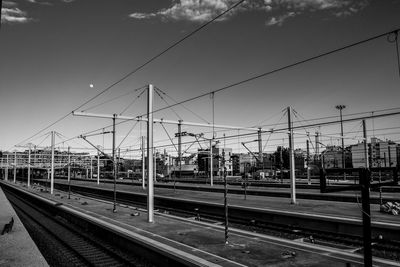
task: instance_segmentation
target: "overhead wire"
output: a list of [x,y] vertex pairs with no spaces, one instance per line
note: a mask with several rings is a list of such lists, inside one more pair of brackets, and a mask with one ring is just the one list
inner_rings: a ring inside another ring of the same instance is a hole
[[89,110],[93,109],[97,107],[111,102],[116,100],[120,98],[134,93],[141,89],[146,88],[146,86],[143,86],[136,89],[132,90],[128,92],[117,96],[100,103],[99,103],[95,105],[90,107],[83,110],[81,111],[84,112],[85,112]]
[[180,39],[176,41],[166,48],[154,56],[149,59],[145,62],[126,74],[116,81],[111,84],[101,91],[80,105],[71,112],[69,112],[58,119],[54,122],[42,129],[33,135],[25,139],[18,144],[24,143],[25,141],[30,139],[41,133],[46,130],[68,117],[73,113],[103,94],[143,68],[172,49],[180,44],[211,24],[243,3],[246,0],[240,0],[231,6],[221,13],[215,16],[215,17],[203,24]]
[[[303,116],[294,109],[293,110],[294,116],[298,119],[299,119],[299,121],[297,121],[301,124],[299,125],[303,125],[302,122],[302,121],[303,120],[304,122],[305,118]],[[316,152],[316,148],[314,147],[313,142],[310,137],[310,135],[306,128],[303,126],[303,128],[305,131],[307,135],[307,139],[310,143],[312,147],[312,149],[314,150],[314,154]],[[316,129],[317,128],[314,128],[314,132]],[[300,118],[298,117],[302,117]]]
[[120,112],[119,115],[121,115],[127,111],[138,99],[142,96],[144,92],[146,92],[147,87],[145,87],[141,93],[132,101],[131,100],[131,104],[130,102],[127,107],[123,109],[124,110]]
[[[164,98],[156,87],[155,86],[155,91],[156,93],[160,98],[162,100],[167,104],[168,107],[169,105],[169,104]],[[176,115],[179,120],[182,120],[182,118],[172,107],[171,109],[175,115]]]
[[398,36],[398,31],[396,31],[396,38],[395,40],[396,44],[396,48],[397,60],[398,66],[399,78],[400,76],[400,58],[399,51]]
[[51,133],[49,132],[48,132],[43,140],[36,145],[39,146],[49,137]]
[[[259,75],[254,76],[238,82],[233,83],[215,90],[190,98],[176,103],[160,109],[154,110],[153,113],[161,111],[174,106],[180,105],[187,102],[209,95],[214,95],[214,93],[219,92],[238,85],[269,75],[301,64],[323,57],[346,49],[365,43],[390,34],[397,33],[400,29],[398,29],[371,37],[348,45],[314,56],[307,59],[302,60],[264,73]],[[398,108],[392,108],[388,109],[378,110],[380,112],[400,109]],[[357,113],[345,115],[347,116],[365,114],[365,112]],[[332,118],[337,116],[328,116],[330,117],[319,118],[322,119],[327,119]],[[35,135],[22,141],[19,144],[27,140],[37,135]],[[118,123],[118,124],[123,123],[130,120],[125,120]],[[44,129],[47,129],[56,123],[54,123]],[[137,116],[140,117],[145,116],[143,115],[145,114]],[[316,118],[310,121],[317,120]],[[75,111],[80,108],[79,106]],[[307,120],[305,121],[309,121],[311,120]],[[112,127],[111,126],[106,127]]]
[[[286,128],[281,128],[283,129],[279,129],[279,131],[275,129],[274,132],[279,133],[279,132],[284,133],[285,133]],[[394,127],[389,127],[391,128],[382,128],[381,132],[382,131],[386,129],[387,130],[392,128]],[[328,122],[331,123],[338,123],[338,121],[334,122]],[[329,134],[329,137],[335,137],[336,139],[336,136],[330,136]],[[357,118],[357,120],[359,120],[362,118]],[[326,135],[322,135],[321,133],[321,137],[324,136]],[[269,131],[263,131],[266,132],[271,132]],[[348,138],[351,139],[355,139],[353,138]],[[95,131],[91,131],[89,132],[93,132]],[[236,136],[238,135],[234,135],[232,136]],[[163,140],[159,141],[162,142],[162,141]],[[164,141],[169,141],[167,140],[166,140]],[[394,128],[396,128],[395,126]],[[328,136],[327,134],[326,136]]]
[[[293,108],[294,115],[300,120],[298,121],[301,125],[303,121],[304,123],[305,121],[304,115],[303,117],[299,112],[298,112],[294,109]],[[314,127],[314,131],[318,130],[317,129],[317,127]]]
[[[285,111],[283,110],[281,111],[280,111],[265,119],[261,121],[261,122],[256,125],[250,126],[252,127],[256,127],[258,126],[261,127],[265,125],[261,125],[267,121],[271,120],[271,119],[280,114]],[[274,125],[276,125],[275,123]]]
[[135,123],[131,128],[123,139],[117,147],[117,149],[120,148],[120,147],[122,144],[133,130],[135,127],[139,122],[140,121],[136,121]]
[[173,141],[168,132],[164,126],[162,122],[161,124],[162,128],[163,128],[167,135],[171,143],[174,147],[177,152],[178,152],[178,150],[176,146]]
[[[257,133],[245,133],[243,134],[237,134],[229,136],[229,135],[225,137],[228,139],[244,137],[250,138],[254,137]],[[274,129],[274,133],[286,133],[287,129],[286,127],[284,128],[278,129]],[[326,122],[324,123],[325,125],[334,123],[338,123],[338,121],[333,121],[335,122]],[[355,118],[351,120],[359,120],[363,118],[361,118]],[[320,137],[327,136],[329,135],[322,135],[321,133]],[[395,128],[397,127],[389,127],[391,128],[387,128],[388,129]],[[221,139],[222,137],[220,138],[214,138],[217,140]],[[162,146],[159,147],[166,147],[169,145],[165,146],[166,145]],[[300,128],[297,126],[293,127],[296,128]],[[270,131],[262,131],[265,132],[272,132]],[[385,128],[381,128],[384,130],[387,129]],[[95,132],[96,130],[92,131],[89,132]],[[319,140],[322,141],[322,139]],[[100,129],[102,129],[101,127]],[[353,139],[352,137],[351,139]],[[166,139],[165,141],[167,141]],[[171,138],[170,139],[171,141]]]
[[[387,37],[388,42],[393,43],[395,43],[395,49],[397,58],[398,72],[400,78],[400,57],[399,52],[398,35],[398,30],[397,30],[395,31],[394,31],[390,34]],[[391,39],[392,35],[394,38],[395,39]]]
[[[190,109],[185,106],[186,105],[181,104],[182,107],[194,115],[201,120],[209,124],[211,123],[205,119],[201,116],[194,112]],[[163,94],[174,102],[177,103],[179,102],[177,101],[167,94],[162,90],[157,87],[154,87],[157,89]]]
[[[345,114],[344,113],[343,118],[350,117],[358,115],[367,114],[372,113],[372,118],[374,117],[373,114],[376,113],[383,112],[387,111],[400,110],[400,107],[396,107],[394,108],[390,108],[378,110],[371,111],[359,112],[349,114]],[[332,116],[328,116],[316,118],[308,119],[303,119],[303,122],[306,123],[317,121],[330,119],[339,117],[336,115]],[[272,125],[269,124],[267,125],[259,125],[262,127],[267,127]],[[286,123],[282,123],[278,125],[286,125]],[[336,122],[340,123],[340,119]],[[304,126],[307,127],[307,125]]]
[[[211,92],[210,96],[212,100],[212,132],[213,130],[212,134],[212,138],[214,141],[215,137],[215,93],[213,92]],[[210,149],[212,149],[211,147]]]
[[75,111],[81,107],[85,105],[106,92],[112,88],[126,79],[140,70],[170,50],[177,46],[181,43],[206,27],[238,6],[244,2],[246,0],[240,0],[231,6],[223,12],[219,14],[210,20],[200,26],[180,39],[169,46],[154,56],[149,59],[145,62],[137,67],[133,70],[126,74],[122,77],[94,96],[81,105],[81,106],[74,110]]
[[208,95],[217,93],[239,85],[241,85],[257,79],[271,75],[281,71],[289,69],[308,62],[313,61],[338,52],[363,44],[399,31],[400,28],[387,32],[370,37],[335,49],[325,52],[319,54],[302,60],[297,61],[293,63],[259,74],[253,76],[230,84],[214,90],[210,92],[204,93],[181,101],[168,107],[166,107],[154,110],[153,113],[155,113],[177,105],[192,101],[206,96]]
[[[273,131],[278,123],[280,122],[285,115],[285,113],[284,111],[281,117],[275,125],[271,130],[272,130],[269,135],[267,140],[262,150],[263,151],[264,151],[269,141],[271,136],[272,136],[273,132]],[[283,111],[279,112],[282,113],[282,112]]]
[[[274,73],[294,67],[298,65],[318,59],[332,54],[355,46],[368,42],[387,35],[395,33],[397,35],[399,28],[398,29],[371,37],[339,48],[302,60],[296,62],[264,73],[257,75],[251,77],[228,85],[215,90],[210,93],[213,95],[216,93],[227,89],[232,87],[237,86]],[[84,103],[74,110],[75,111],[82,107],[120,82],[141,68],[139,66],[136,71],[132,71],[131,74],[125,76],[118,81]],[[190,98],[160,109],[153,111],[153,113],[181,104],[203,97],[210,94],[209,92]],[[32,136],[20,142],[19,144],[24,142],[32,138],[38,134],[49,128],[65,118],[71,114],[69,113],[64,116],[35,134]],[[234,8],[244,1],[240,1],[231,7]],[[166,52],[174,46],[171,46],[168,50],[168,48],[158,55],[161,55]],[[142,65],[143,67],[152,61],[152,60]],[[191,33],[191,35],[189,34],[186,39],[192,35],[197,31]],[[185,39],[185,38],[177,42],[176,45]],[[209,24],[205,23],[199,30],[204,26]],[[397,42],[397,36],[395,41]],[[153,57],[153,61],[156,57]],[[225,14],[225,12],[220,14]]]

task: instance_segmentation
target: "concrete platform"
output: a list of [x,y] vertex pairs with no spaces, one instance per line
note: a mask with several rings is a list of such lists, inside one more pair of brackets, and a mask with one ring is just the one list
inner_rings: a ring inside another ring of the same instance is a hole
[[[223,262],[222,266],[242,265],[251,266],[362,266],[363,259],[361,255],[355,255],[350,251],[342,250],[338,252],[329,248],[307,243],[297,240],[288,240],[262,235],[255,233],[231,229],[229,233],[228,244],[225,244],[224,227],[220,225],[210,224],[199,222],[193,219],[184,219],[165,214],[156,213],[154,223],[147,223],[147,211],[124,205],[118,205],[116,214],[112,212],[113,204],[106,201],[101,201],[79,195],[73,195],[69,200],[67,193],[55,190],[53,195],[43,191],[43,187],[34,185],[29,191],[61,203],[111,224],[113,224],[156,241],[193,255],[204,258],[217,265]],[[379,266],[395,266],[399,263],[383,260],[377,260]]]
[[[11,266],[48,266],[46,261],[35,244],[32,240],[29,234],[23,225],[5,196],[1,188],[0,189],[0,260],[0,267]],[[4,225],[8,223],[11,219],[11,217],[14,218],[14,222],[12,230],[7,234],[1,235]]]

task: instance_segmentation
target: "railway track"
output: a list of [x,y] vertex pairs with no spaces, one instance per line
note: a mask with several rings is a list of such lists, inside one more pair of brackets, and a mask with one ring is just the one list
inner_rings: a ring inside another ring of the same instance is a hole
[[141,260],[133,257],[122,251],[118,250],[111,244],[109,244],[99,238],[84,232],[85,231],[72,224],[63,218],[44,209],[32,204],[10,191],[5,190],[7,197],[40,249],[45,258],[51,266],[150,266]]
[[[270,197],[275,197],[290,198],[290,192],[286,192],[279,190],[263,190],[270,188],[289,188],[290,184],[271,184],[256,182],[255,183],[251,182],[248,183],[249,188],[245,191],[241,182],[236,182],[232,181],[228,183],[233,186],[228,188],[228,194],[261,196]],[[299,199],[305,199],[329,201],[347,202],[352,203],[356,203],[360,200],[353,194],[319,194],[319,185],[298,184],[295,188],[302,189],[313,189],[315,192],[297,192],[295,196]],[[180,184],[174,184],[173,182],[165,183],[156,183],[154,188],[159,188],[194,191],[210,192],[223,194],[225,188],[215,187],[204,187],[204,180],[200,187],[199,183],[189,184],[188,181],[180,181]],[[386,186],[382,188],[382,192],[398,192],[400,188],[395,186],[389,187]],[[117,184],[126,185],[130,185],[140,187],[143,185],[138,182],[126,183],[128,182],[117,181]],[[370,204],[379,204],[381,200],[377,197],[370,197]],[[384,197],[384,201],[397,202],[399,198],[389,197]],[[85,179],[73,179],[79,181],[95,183],[95,180]],[[112,184],[115,181],[103,179],[102,183]],[[215,184],[224,184],[220,181],[215,181]],[[36,179],[37,182],[46,181],[42,179]]]
[[[362,224],[360,220],[350,219],[330,216],[310,215],[293,212],[260,209],[236,206],[229,206],[229,223],[237,228],[292,239],[302,239],[306,242],[316,243],[339,248],[362,252]],[[199,201],[178,199],[169,197],[156,196],[154,201],[155,207],[162,213],[167,213],[184,217],[191,217],[198,220],[220,224],[224,222],[223,211],[223,205],[215,203],[211,203]],[[377,237],[373,239],[373,254],[380,257],[400,261],[400,231],[398,224],[394,225],[375,222],[372,226],[372,237]],[[112,190],[72,185],[71,189],[73,192],[95,198],[111,201],[113,200],[113,192]],[[145,208],[147,199],[145,194],[119,191],[117,194],[117,199],[118,203]],[[55,187],[64,190],[68,190],[67,185],[55,183]],[[380,236],[384,237],[383,239],[377,238]]]

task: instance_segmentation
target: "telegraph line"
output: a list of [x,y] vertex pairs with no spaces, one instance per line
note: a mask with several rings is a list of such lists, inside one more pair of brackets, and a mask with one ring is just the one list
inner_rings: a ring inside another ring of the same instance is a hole
[[[147,85],[140,87],[136,89],[132,90],[128,92],[112,98],[107,100],[103,102],[90,107],[83,110],[83,111],[87,111],[94,108],[102,105],[113,101],[117,99],[128,95],[138,91],[147,87],[145,86]],[[139,97],[141,95],[140,93]]]
[[[371,115],[360,117],[345,119],[344,118],[343,122],[347,122],[356,121],[364,119],[370,119],[380,117],[392,116],[396,115],[400,115],[400,112],[393,112],[391,113],[383,114]],[[304,128],[302,129],[311,128],[323,125],[330,125],[339,123],[341,121],[335,120],[334,121],[322,122],[306,125],[294,126],[293,129],[297,129]],[[225,136],[226,139],[241,137],[250,137],[257,134],[255,133],[244,133],[242,134],[238,134],[229,136]],[[274,129],[267,131],[262,131],[262,133],[283,133],[287,130],[287,126],[279,129]],[[84,133],[85,134],[90,134],[103,129],[110,127],[111,126],[101,127],[101,128]],[[390,128],[377,129],[377,131],[393,129],[396,129],[400,127],[388,127]],[[363,112],[361,113],[348,114],[347,116],[351,116],[355,114],[366,114],[371,112]],[[116,125],[131,121],[132,120],[123,120],[116,124]],[[69,139],[64,142],[66,142],[70,140],[79,138],[80,135]],[[217,140],[223,139],[223,137],[219,137],[214,139]],[[312,120],[306,120],[308,121],[320,120],[318,118]],[[384,109],[387,110],[398,110],[398,108],[394,109]],[[276,127],[280,122],[274,125],[269,125]],[[338,116],[332,116],[332,118],[336,118]],[[324,118],[330,118],[329,116]],[[222,133],[225,130],[221,130]],[[168,141],[167,139],[163,141]],[[327,136],[329,135],[324,135]]]
[[244,2],[246,0],[240,0],[226,10],[215,17],[194,30],[186,35],[182,38],[175,42],[159,53],[152,57],[144,63],[134,69],[115,82],[110,85],[100,92],[88,100],[80,106],[74,110],[72,111],[77,111],[78,109],[82,107],[96,98],[109,90],[126,79],[140,70],[167,52],[177,46],[181,43],[203,29],[238,6]]
[[128,73],[121,78],[110,85],[92,97],[76,108],[71,112],[69,112],[54,122],[44,128],[30,137],[24,140],[17,144],[18,145],[34,137],[44,131],[48,129],[69,116],[74,112],[81,108],[109,90],[140,70],[149,64],[169,51],[183,42],[188,39],[195,34],[208,26],[212,23],[225,15],[235,8],[242,4],[246,0],[240,0],[234,4],[226,10],[215,17],[194,30],[186,35],[182,38],[175,42],[159,53],[152,57],[144,63],[137,67],[133,70]]
[[[396,34],[396,42],[397,38],[398,32],[400,28],[377,35],[368,38],[348,45],[319,54],[315,56],[304,59],[275,69],[270,71],[265,72],[237,82],[230,84],[220,88],[179,102],[159,109],[154,110],[152,113],[154,113],[191,101],[226,90],[233,87],[247,83],[254,80],[274,74],[278,72],[292,68],[302,64],[307,63],[338,52],[366,43],[384,36],[388,36],[392,34]],[[204,24],[178,41],[137,68],[133,71],[129,73],[122,78],[88,100],[77,108],[73,110],[73,112],[79,109],[113,87],[141,69],[142,68],[180,43],[199,31],[243,2],[244,0],[238,2],[227,10],[216,17],[210,21]],[[32,136],[22,141],[17,144],[20,144],[34,137],[49,128],[56,124],[70,115],[72,113],[68,113],[59,119],[55,122],[51,124]],[[138,117],[142,117],[146,114],[144,114]]]
[[237,82],[233,83],[212,91],[190,98],[181,101],[175,104],[170,105],[170,106],[158,109],[152,112],[155,113],[177,105],[192,101],[203,97],[223,91],[233,87],[247,83],[251,81],[277,73],[281,71],[289,69],[305,63],[307,63],[338,52],[363,44],[382,37],[387,36],[394,33],[397,35],[398,31],[400,31],[400,28],[377,35],[368,38],[348,45],[319,54],[315,56],[304,59],[275,69],[270,71],[265,72]]

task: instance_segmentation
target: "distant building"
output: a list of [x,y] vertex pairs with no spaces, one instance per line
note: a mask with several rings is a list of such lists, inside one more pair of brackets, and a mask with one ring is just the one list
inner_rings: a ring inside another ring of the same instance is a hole
[[[367,144],[367,152],[368,162],[370,167],[395,167],[398,165],[399,157],[399,145],[391,141],[384,141],[374,137],[371,138],[371,143]],[[364,143],[359,143],[351,146],[352,159],[353,167],[356,168],[365,167],[366,163],[364,147]]]
[[[366,161],[365,154],[364,143],[359,143],[355,145],[351,145],[350,148],[352,159],[352,167],[355,168],[362,168],[366,166]],[[368,146],[370,145],[369,143]]]
[[[37,150],[31,150],[31,163],[32,167],[43,168],[50,168],[51,162],[51,150],[35,149]],[[16,154],[16,162],[18,167],[27,167],[29,160],[29,151],[27,150],[22,152],[3,152],[0,161],[3,164],[14,164],[15,158]],[[75,162],[81,166],[90,166],[90,157],[89,153],[82,153],[70,152],[70,158],[71,162]],[[54,153],[55,165],[58,167],[65,166],[68,162],[68,151],[63,151],[55,150]]]
[[391,141],[384,141],[374,137],[371,138],[370,151],[370,167],[393,167],[397,166],[398,158],[397,151],[398,145],[395,143]]
[[303,171],[305,169],[306,163],[307,152],[301,149],[296,149],[294,150],[295,168],[296,170]]
[[[213,146],[214,160],[214,172],[218,175],[223,175],[223,159],[225,162],[225,164],[227,175],[232,175],[232,170],[233,170],[231,158],[230,158],[232,154],[232,148],[223,148],[216,146],[214,148]],[[224,160],[222,157],[224,151]]]
[[240,173],[242,173],[242,174],[251,172],[255,167],[257,162],[253,155],[249,154],[239,154]]
[[[342,148],[338,146],[327,146],[325,151],[322,152],[321,156],[321,160],[325,169],[339,168],[343,168]],[[345,167],[348,168],[352,168],[352,159],[351,152],[346,147],[345,152]]]
[[237,176],[241,174],[240,171],[240,154],[239,154],[236,153],[231,155],[232,165],[232,175],[233,175]]

